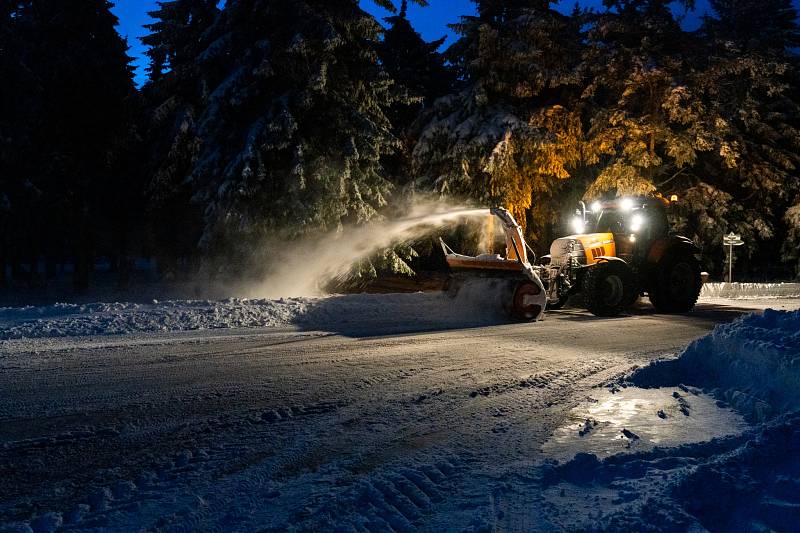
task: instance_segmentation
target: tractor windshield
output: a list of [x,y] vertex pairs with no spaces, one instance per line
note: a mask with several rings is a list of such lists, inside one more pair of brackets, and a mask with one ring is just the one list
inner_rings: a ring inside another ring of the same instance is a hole
[[662,207],[655,205],[639,205],[626,208],[614,206],[605,206],[594,212],[588,221],[588,227],[599,233],[628,234],[636,234],[642,237],[649,237],[654,238],[662,235],[668,231],[667,227],[666,213]]
[[626,225],[625,214],[618,210],[608,209],[603,209],[597,216],[595,227],[595,232],[602,233],[624,233]]

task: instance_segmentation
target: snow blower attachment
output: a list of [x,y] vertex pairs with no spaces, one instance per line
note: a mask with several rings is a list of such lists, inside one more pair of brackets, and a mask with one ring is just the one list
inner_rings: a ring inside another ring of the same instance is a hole
[[484,254],[476,256],[469,256],[456,253],[440,238],[440,242],[448,265],[452,272],[449,282],[449,291],[457,291],[466,279],[481,278],[495,281],[503,294],[501,298],[504,310],[516,319],[533,321],[541,319],[547,303],[546,291],[534,268],[528,260],[528,247],[523,237],[521,228],[510,213],[505,208],[492,208],[490,212],[493,217],[500,220],[505,235],[506,253],[505,257],[495,254]]

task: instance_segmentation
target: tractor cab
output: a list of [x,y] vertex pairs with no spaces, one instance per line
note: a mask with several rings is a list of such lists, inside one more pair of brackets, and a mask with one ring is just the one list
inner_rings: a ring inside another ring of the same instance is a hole
[[651,243],[667,236],[669,232],[669,225],[666,212],[667,201],[660,197],[648,197],[640,196],[593,202],[587,212],[579,211],[572,227],[580,233],[611,235],[615,246],[615,255],[629,262],[641,258],[637,256],[650,248]]

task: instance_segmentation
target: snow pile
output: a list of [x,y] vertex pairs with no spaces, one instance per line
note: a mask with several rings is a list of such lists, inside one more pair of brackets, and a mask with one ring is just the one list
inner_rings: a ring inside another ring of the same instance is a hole
[[705,283],[702,288],[700,298],[709,298],[746,299],[767,298],[796,298],[800,297],[800,283]]
[[340,295],[320,298],[252,299],[154,301],[149,304],[127,303],[59,304],[40,307],[0,308],[0,340],[85,336],[235,328],[296,327],[312,330],[378,334],[412,330],[466,327],[493,324],[502,320],[502,300],[505,293],[490,282],[484,283],[466,283],[455,298],[439,293]]
[[715,389],[715,395],[731,404],[750,418],[762,421],[777,413],[800,409],[800,311],[776,311],[767,309],[763,314],[749,314],[729,324],[719,325],[708,335],[692,343],[678,359],[655,363],[641,370],[632,377],[632,383],[646,387],[674,385],[680,383]]
[[162,302],[154,301],[150,304],[126,303],[60,304],[42,307],[0,308],[0,340],[10,339],[125,334],[140,332],[178,331],[246,327],[271,327],[288,325],[310,305],[308,299],[262,300],[231,299],[219,301],[195,301],[191,300]]
[[651,387],[696,385],[712,393],[723,406],[730,405],[757,424],[743,434],[671,448],[659,448],[641,453],[619,454],[600,461],[594,454],[581,453],[565,464],[549,463],[540,468],[540,478],[544,492],[543,508],[553,526],[574,530],[615,531],[624,529],[642,531],[732,530],[743,531],[794,531],[800,523],[800,311],[782,312],[768,310],[762,315],[747,315],[730,324],[717,326],[711,334],[693,342],[677,360],[656,362],[636,372],[630,379],[633,385]]

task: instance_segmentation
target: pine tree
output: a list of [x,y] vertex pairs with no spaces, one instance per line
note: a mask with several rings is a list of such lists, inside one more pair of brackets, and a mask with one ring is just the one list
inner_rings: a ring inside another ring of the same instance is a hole
[[757,50],[774,52],[782,54],[788,49],[800,46],[800,29],[797,24],[798,13],[792,0],[710,0],[713,14],[705,18],[705,27],[714,37],[728,40],[745,51]]
[[587,132],[587,162],[597,164],[597,177],[586,193],[587,197],[596,197],[608,192],[615,194],[649,194],[679,179],[689,179],[700,153],[718,148],[724,143],[721,131],[709,122],[701,101],[693,91],[690,81],[691,63],[700,49],[700,43],[693,34],[683,31],[671,11],[668,1],[642,0],[606,1],[610,10],[593,17],[584,59],[589,81],[583,97],[594,111]]
[[196,151],[190,158],[187,175],[195,203],[202,208],[204,219],[202,247],[211,256],[234,251],[246,254],[252,245],[289,227],[293,235],[337,228],[343,222],[364,222],[375,215],[390,188],[380,164],[381,157],[398,145],[384,110],[394,102],[392,83],[377,61],[376,50],[381,29],[375,20],[360,9],[355,0],[319,1],[288,1],[244,0],[228,3],[203,39],[204,49],[193,59],[201,75],[202,94],[194,109],[192,127]]
[[144,27],[151,32],[140,40],[148,47],[146,54],[150,61],[148,68],[148,78],[151,83],[158,83],[168,71],[173,71],[179,77],[192,67],[194,59],[201,49],[203,34],[216,19],[219,11],[215,0],[171,0],[156,2],[159,8],[147,14],[156,21]]
[[[21,275],[23,262],[29,266],[25,277],[32,283],[39,277],[38,266],[40,258],[46,258],[47,275],[54,275],[56,260],[64,247],[70,247],[75,268],[74,283],[79,290],[87,287],[98,228],[108,228],[108,213],[100,199],[117,196],[113,192],[122,178],[112,168],[123,139],[128,133],[129,106],[133,85],[126,45],[115,30],[117,22],[106,1],[42,1],[0,2],[0,65],[3,80],[13,80],[0,89],[3,108],[0,120],[0,209],[5,215],[1,268],[10,260],[15,277]],[[115,213],[124,212],[125,204],[116,199]],[[101,231],[104,242],[110,239],[109,232]]]
[[158,3],[158,9],[149,14],[155,21],[145,27],[152,32],[141,39],[144,44],[149,46],[147,54],[150,59],[148,70],[148,82],[143,89],[147,110],[147,126],[148,152],[142,172],[150,178],[144,191],[156,258],[162,274],[170,278],[178,273],[180,261],[195,258],[202,225],[202,214],[191,200],[192,192],[187,180],[193,169],[201,143],[196,130],[196,117],[208,93],[206,74],[200,67],[199,58],[209,45],[211,28],[220,19],[216,0],[172,0]]
[[797,265],[798,231],[795,205],[800,205],[800,184],[796,178],[800,162],[800,99],[798,91],[798,61],[790,49],[797,46],[800,27],[797,23],[797,14],[790,2],[742,0],[736,2],[712,1],[713,14],[705,20],[703,30],[707,36],[708,52],[698,83],[706,100],[729,132],[732,164],[714,166],[713,185],[730,195],[726,216],[720,217],[722,229],[730,229],[742,234],[747,244],[746,249],[753,257],[765,257],[761,267],[771,268],[770,262],[778,255],[782,244],[784,259]]
[[76,289],[83,290],[88,286],[98,228],[104,228],[102,198],[112,196],[117,183],[111,170],[120,138],[128,134],[129,103],[134,89],[126,44],[116,31],[117,20],[111,11],[111,3],[105,0],[43,0],[32,3],[27,13],[31,42],[29,65],[40,90],[41,115],[31,136],[32,146],[36,147],[36,166],[30,173],[31,188],[40,196],[36,222],[39,230],[47,234],[53,246],[62,238],[69,243],[75,268],[73,279]]
[[709,47],[702,32],[683,31],[666,0],[607,0],[608,11],[590,16],[583,66],[587,82],[579,104],[583,111],[582,165],[591,170],[592,179],[585,191],[584,198],[589,200],[610,195],[677,193],[682,202],[672,210],[674,229],[691,237],[711,251],[719,248],[713,246],[744,212],[736,200],[736,191],[727,186],[721,177],[739,164],[739,146],[732,126],[720,112],[722,103],[708,77]]
[[404,136],[423,109],[430,107],[437,98],[448,94],[454,89],[455,77],[452,71],[446,66],[444,56],[437,51],[445,41],[446,37],[427,43],[412,26],[407,17],[407,0],[403,0],[399,13],[385,19],[388,25],[378,49],[379,58],[385,70],[399,88],[406,90],[414,101],[407,104],[399,102],[387,112],[396,133],[400,136]]
[[[427,118],[427,124],[414,151],[415,168],[426,182],[442,193],[470,197],[482,203],[506,205],[523,224],[531,213],[532,230],[539,230],[551,216],[550,199],[567,172],[556,167],[574,155],[562,147],[549,151],[563,159],[543,157],[541,147],[553,139],[543,124],[556,118],[564,104],[570,101],[580,79],[575,68],[580,58],[580,25],[575,18],[564,16],[551,8],[551,2],[544,0],[509,2],[481,0],[476,2],[478,15],[465,17],[453,28],[461,35],[447,53],[463,82],[462,90],[439,101]],[[529,236],[533,241],[544,236],[530,231]],[[554,112],[549,113],[543,110],[554,107]]]
[[12,262],[12,254],[22,243],[26,229],[18,223],[26,209],[31,207],[24,204],[25,192],[24,179],[27,174],[27,164],[30,160],[32,146],[30,138],[34,119],[37,85],[28,65],[27,26],[30,3],[6,0],[0,1],[0,79],[16,81],[0,84],[0,287],[5,286],[7,265]]

